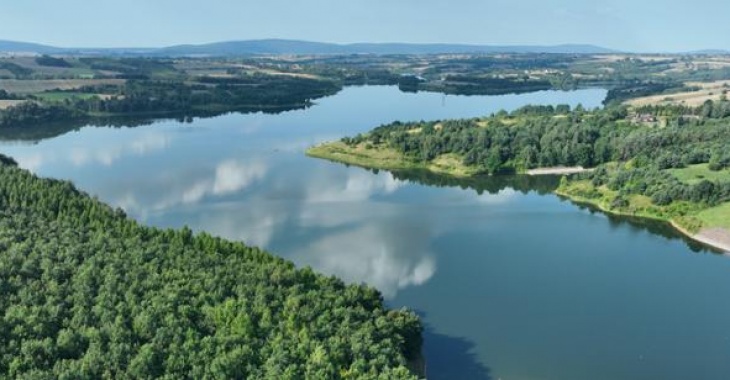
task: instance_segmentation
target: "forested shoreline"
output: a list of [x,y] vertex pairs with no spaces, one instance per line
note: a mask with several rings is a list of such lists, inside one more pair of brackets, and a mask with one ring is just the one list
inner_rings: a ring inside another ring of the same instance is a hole
[[[183,117],[201,115],[214,115],[233,111],[247,112],[294,109],[310,106],[314,99],[337,93],[342,87],[334,81],[283,76],[252,75],[247,78],[220,79],[212,78],[191,84],[180,81],[130,80],[120,86],[97,85],[84,87],[70,91],[62,91],[55,93],[63,100],[49,101],[37,96],[28,96],[27,101],[0,111],[0,128],[9,129],[27,127],[50,122],[92,121],[113,116],[176,115]],[[82,97],[77,94],[95,94]]]
[[587,110],[579,106],[572,110],[567,106],[527,106],[510,113],[503,111],[486,118],[421,122],[396,122],[378,127],[367,133],[310,148],[308,155],[365,167],[396,170],[414,168],[463,177],[521,173],[537,167],[580,166],[596,170],[571,177],[563,182],[557,191],[566,196],[599,205],[606,210],[670,221],[692,233],[707,227],[729,228],[721,207],[730,201],[730,102],[723,100],[718,102],[708,101],[700,107],[674,106],[649,106],[629,109],[625,106],[613,106],[602,109]]
[[101,378],[347,378],[415,378],[420,374],[421,337],[422,327],[418,317],[408,310],[386,310],[378,290],[362,285],[347,285],[335,278],[316,274],[310,268],[298,269],[291,263],[258,249],[189,230],[164,230],[143,226],[76,189],[70,182],[39,178],[17,167],[11,158],[0,156],[0,285],[4,297],[0,298],[0,373],[10,378],[96,379]]

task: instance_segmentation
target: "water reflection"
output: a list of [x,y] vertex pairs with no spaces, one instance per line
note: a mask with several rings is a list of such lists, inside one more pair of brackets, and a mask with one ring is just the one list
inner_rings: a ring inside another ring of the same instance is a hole
[[393,176],[398,180],[421,184],[434,187],[454,187],[473,190],[478,194],[488,193],[489,194],[498,194],[506,189],[510,189],[518,192],[524,194],[535,192],[541,195],[553,193],[559,186],[561,177],[549,175],[541,176],[517,175],[487,176],[480,176],[464,178],[447,176],[423,170],[411,170],[407,171],[397,171],[393,172]]
[[63,153],[52,159],[57,159],[66,157],[76,166],[85,166],[91,164],[100,164],[106,166],[111,166],[114,162],[127,155],[146,156],[153,152],[159,151],[163,150],[169,146],[171,137],[166,134],[152,132],[146,133],[141,136],[123,144],[111,143],[89,146],[74,146],[68,154]]
[[110,138],[108,131],[102,130],[89,131],[89,133],[98,136],[93,144],[70,144],[58,149],[38,150],[22,152],[16,155],[16,159],[20,166],[34,172],[45,166],[58,165],[65,163],[77,168],[93,165],[111,166],[121,159],[129,156],[144,157],[156,152],[162,152],[170,146],[172,138],[170,134],[153,131],[145,131],[131,136],[120,130],[114,131],[118,138]]
[[[414,221],[409,209],[376,199],[396,193],[405,183],[396,179],[389,173],[371,174],[363,170],[338,169],[308,172],[311,176],[290,175],[284,180],[279,176],[267,176],[265,166],[225,161],[218,165],[214,179],[200,172],[197,179],[190,173],[185,174],[190,187],[179,186],[177,176],[163,176],[158,179],[156,197],[149,198],[150,188],[137,195],[133,189],[127,189],[114,203],[122,205],[130,214],[147,219],[154,224],[168,223],[172,220],[185,221],[191,228],[265,247],[285,255],[300,265],[309,265],[322,272],[337,275],[350,282],[365,283],[377,287],[388,300],[402,289],[423,284],[435,274],[437,265],[429,244],[436,235],[430,220]],[[257,182],[269,191],[245,191],[246,187]],[[281,172],[286,170],[275,165],[273,172]],[[178,207],[180,203],[188,203],[187,207]]]
[[[691,252],[696,253],[712,253],[714,254],[728,256],[726,252],[717,248],[702,243],[692,239],[681,233],[668,223],[639,217],[623,216],[616,215],[605,212],[592,205],[580,203],[575,203],[580,209],[589,211],[592,214],[604,215],[608,219],[610,227],[615,229],[627,224],[637,231],[647,231],[656,236],[660,236],[669,241],[678,240],[684,242]],[[567,203],[572,201],[564,199]]]
[[254,160],[249,162],[233,159],[225,159],[211,168],[204,167],[190,168],[181,168],[177,171],[165,173],[161,173],[155,177],[134,183],[127,182],[123,184],[118,183],[112,184],[106,193],[113,203],[124,209],[128,214],[137,216],[144,220],[151,213],[157,213],[165,211],[177,206],[195,204],[207,197],[220,197],[241,192],[253,184],[263,179],[267,173],[268,167],[263,161]]
[[251,114],[258,113],[273,115],[295,110],[307,110],[312,104],[290,106],[280,106],[263,108],[257,107],[243,107],[235,110],[222,112],[202,111],[190,111],[168,114],[164,116],[116,116],[104,118],[82,119],[68,121],[43,123],[32,127],[0,128],[0,142],[7,143],[21,143],[34,144],[43,140],[55,138],[80,129],[85,126],[112,128],[128,128],[144,126],[167,121],[175,121],[179,123],[192,123],[197,119],[207,119],[233,113],[242,114]]
[[[426,365],[426,374],[429,380],[494,380],[490,368],[481,362],[475,353],[476,344],[466,338],[456,337],[438,333],[432,326],[425,325],[423,354],[428,358]],[[420,312],[420,316],[426,320],[426,315]]]
[[421,285],[430,279],[436,271],[436,259],[430,250],[431,234],[429,226],[425,223],[418,225],[401,223],[402,221],[389,219],[363,225],[331,233],[304,246],[290,256],[294,261],[306,263],[326,273],[333,273],[349,282],[369,284],[379,289],[387,300],[393,298],[399,290],[407,287]]

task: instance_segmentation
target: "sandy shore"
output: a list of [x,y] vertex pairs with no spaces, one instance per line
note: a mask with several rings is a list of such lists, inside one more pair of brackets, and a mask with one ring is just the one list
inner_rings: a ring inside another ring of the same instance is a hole
[[531,169],[526,172],[527,175],[562,175],[573,174],[592,171],[594,169],[587,169],[580,166],[574,167],[554,167]]
[[1,110],[12,107],[19,104],[26,102],[28,100],[0,100],[0,110]]
[[693,239],[708,245],[715,247],[724,251],[727,253],[730,253],[730,231],[726,229],[720,228],[705,228],[698,233],[692,236]]
[[716,227],[703,228],[696,234],[691,233],[673,221],[669,223],[676,229],[686,236],[696,241],[723,251],[730,254],[730,230],[722,228]]

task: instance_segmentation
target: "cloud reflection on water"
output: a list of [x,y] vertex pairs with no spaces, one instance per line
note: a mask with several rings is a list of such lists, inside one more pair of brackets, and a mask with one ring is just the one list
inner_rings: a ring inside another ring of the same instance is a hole
[[428,281],[436,271],[436,261],[433,254],[428,250],[429,241],[428,228],[416,228],[397,223],[385,223],[378,221],[337,233],[328,234],[304,247],[291,258],[298,262],[303,262],[323,272],[337,275],[349,282],[364,283],[374,286],[382,292],[385,298],[394,298],[399,290],[412,286],[418,286]]
[[379,289],[386,298],[394,298],[400,289],[423,284],[436,273],[436,261],[430,249],[433,229],[429,221],[414,221],[406,209],[381,197],[393,194],[407,184],[386,171],[376,175],[362,169],[339,167],[323,170],[287,172],[288,158],[282,162],[261,157],[246,161],[239,159],[224,159],[216,165],[215,170],[189,170],[179,175],[168,174],[156,178],[153,184],[130,184],[111,202],[123,207],[132,215],[151,220],[154,225],[183,220],[196,230],[204,230],[223,237],[244,241],[248,244],[265,247],[294,261],[299,265],[309,265],[321,272],[336,275],[351,283],[366,283]]
[[221,162],[212,170],[198,170],[162,175],[151,180],[147,179],[144,184],[135,184],[123,189],[123,193],[116,195],[112,194],[112,202],[131,214],[140,216],[144,219],[150,212],[162,212],[181,205],[190,205],[198,203],[207,196],[221,196],[233,194],[243,191],[254,183],[264,178],[268,169],[267,165],[261,161],[244,162],[232,159],[228,159]]
[[36,151],[29,154],[20,154],[16,158],[20,166],[35,173],[47,165],[67,162],[78,168],[94,164],[99,164],[105,166],[111,166],[122,158],[133,155],[139,157],[147,156],[152,153],[165,150],[170,144],[171,138],[168,134],[156,132],[145,133],[130,140],[121,139],[110,139],[102,141],[97,141],[92,145],[74,145],[66,147],[62,150],[58,149],[50,149],[43,151]]

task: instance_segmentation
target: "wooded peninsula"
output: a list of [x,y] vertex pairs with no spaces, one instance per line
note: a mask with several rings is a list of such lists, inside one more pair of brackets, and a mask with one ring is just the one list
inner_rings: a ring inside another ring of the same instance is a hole
[[716,103],[709,99],[700,107],[663,105],[631,108],[621,105],[592,110],[562,106],[527,106],[510,113],[503,111],[485,118],[405,123],[397,122],[375,128],[371,132],[310,148],[307,152],[310,156],[371,168],[395,170],[424,169],[448,175],[461,177],[526,173],[529,169],[549,167],[576,167],[593,169],[577,175],[564,178],[556,192],[573,200],[592,204],[608,212],[653,218],[670,222],[687,234],[716,247],[727,250],[730,236],[730,122],[730,103],[724,98]]

